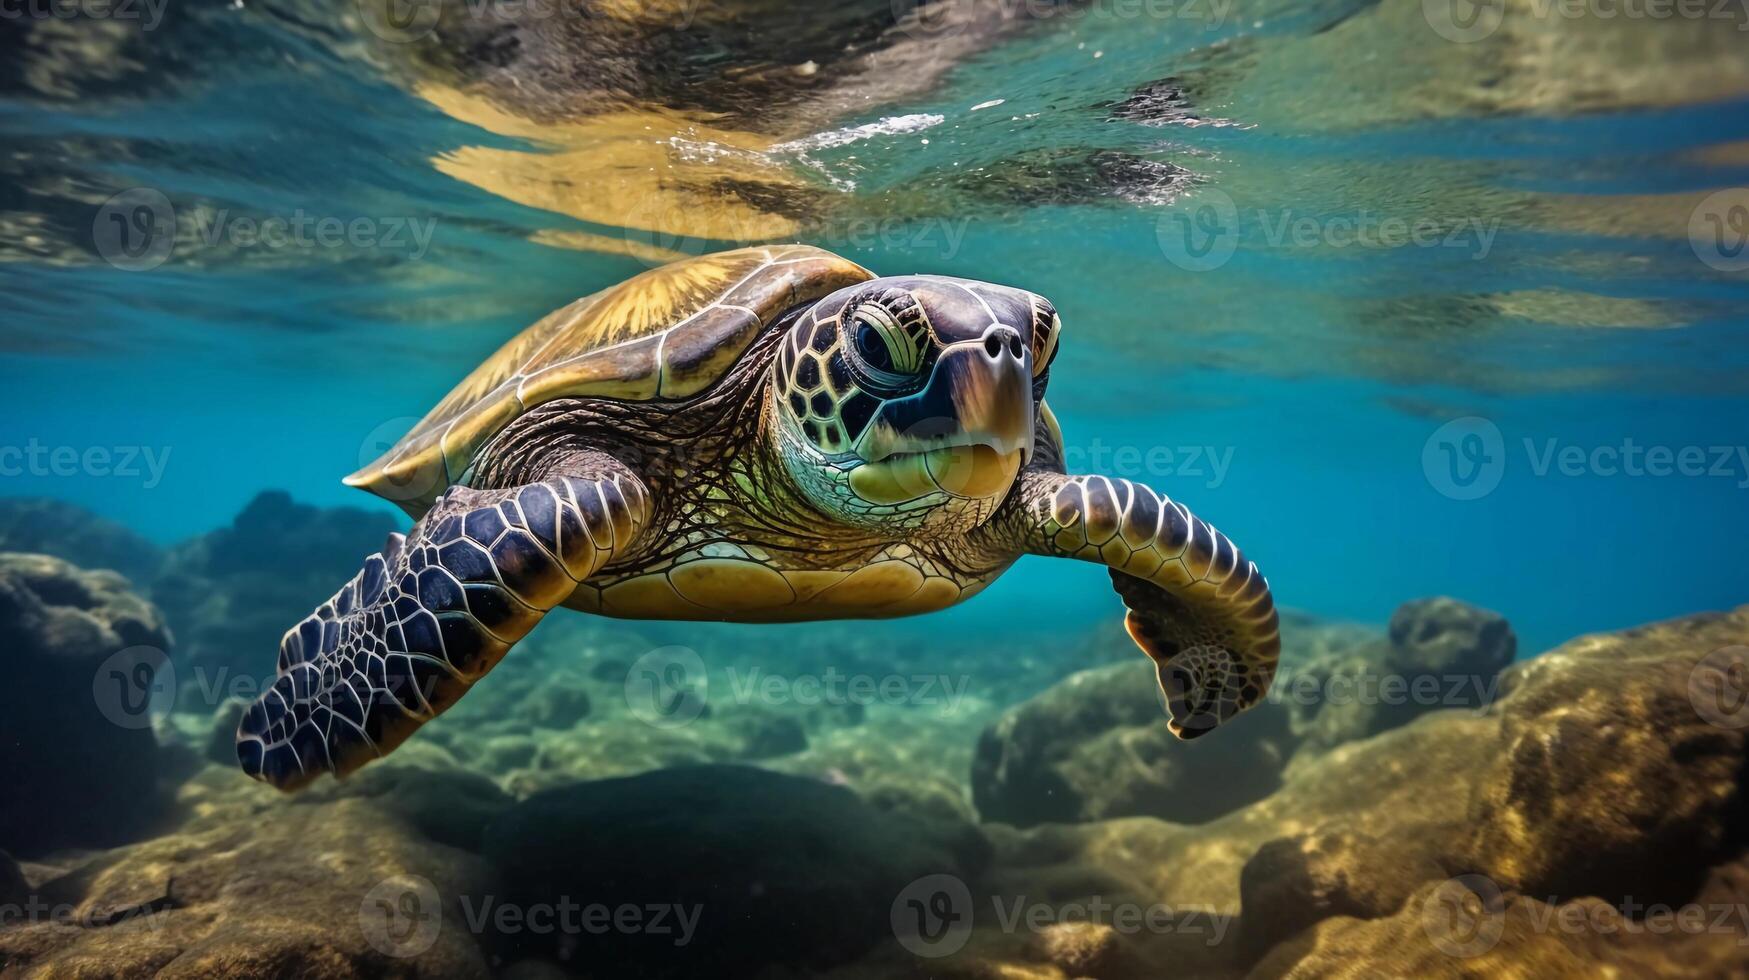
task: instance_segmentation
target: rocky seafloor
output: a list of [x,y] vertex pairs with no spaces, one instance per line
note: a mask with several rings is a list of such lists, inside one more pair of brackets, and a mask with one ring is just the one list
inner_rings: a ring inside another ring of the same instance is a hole
[[284,628],[349,574],[392,524],[379,514],[305,507],[266,493],[227,527],[166,551],[77,509],[47,501],[0,501],[0,869],[0,977],[882,977],[1749,976],[1749,606],[1573,640],[1547,652],[1521,651],[1503,617],[1445,597],[1405,602],[1384,629],[1289,616],[1283,672],[1268,702],[1207,739],[1181,744],[1167,734],[1149,667],[1116,627],[1062,643],[894,644],[856,623],[785,632],[783,642],[674,646],[672,628],[555,616],[455,709],[384,761],[290,797],[244,779],[230,761],[230,732]]

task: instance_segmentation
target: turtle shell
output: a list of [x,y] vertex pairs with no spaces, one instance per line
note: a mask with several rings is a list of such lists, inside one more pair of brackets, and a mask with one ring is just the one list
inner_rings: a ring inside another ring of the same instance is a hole
[[345,479],[347,485],[364,488],[394,502],[417,518],[464,473],[481,447],[516,417],[532,407],[559,398],[586,396],[638,401],[685,399],[709,387],[748,349],[755,337],[788,309],[874,276],[857,264],[820,248],[795,245],[747,248],[683,260],[644,273],[563,307],[524,330],[478,367],[381,458]]

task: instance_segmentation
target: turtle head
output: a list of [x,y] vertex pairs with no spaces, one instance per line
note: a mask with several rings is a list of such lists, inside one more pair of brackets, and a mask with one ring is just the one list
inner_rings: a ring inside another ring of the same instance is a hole
[[795,315],[774,364],[767,414],[778,450],[795,483],[814,505],[859,526],[906,531],[931,528],[963,532],[987,519],[1012,486],[1019,469],[1031,456],[1046,370],[1055,352],[1060,320],[1048,300],[1024,290],[949,277],[919,276],[877,279],[839,290]]

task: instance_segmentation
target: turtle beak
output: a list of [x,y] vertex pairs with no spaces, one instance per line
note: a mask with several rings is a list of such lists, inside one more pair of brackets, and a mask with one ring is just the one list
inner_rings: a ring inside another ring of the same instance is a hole
[[[958,497],[990,497],[1006,492],[1021,465],[1029,459],[1034,445],[1034,410],[1028,352],[1015,329],[994,323],[980,339],[951,345],[941,352],[927,385],[915,394],[886,403],[855,448],[866,464],[853,472],[852,485],[862,497],[884,503],[916,498],[920,491],[941,490]],[[866,471],[860,485],[854,474]]]

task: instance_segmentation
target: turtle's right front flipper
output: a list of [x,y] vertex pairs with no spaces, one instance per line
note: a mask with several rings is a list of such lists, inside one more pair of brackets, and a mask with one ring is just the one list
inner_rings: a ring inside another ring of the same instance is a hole
[[449,489],[407,536],[392,534],[383,552],[370,556],[357,576],[282,639],[276,682],[243,714],[236,748],[241,766],[250,775],[287,790],[299,788],[326,771],[342,776],[393,750],[418,727],[451,706],[550,610],[618,553],[623,554],[650,520],[650,495],[637,476],[616,466],[588,477],[566,475],[507,490]]

